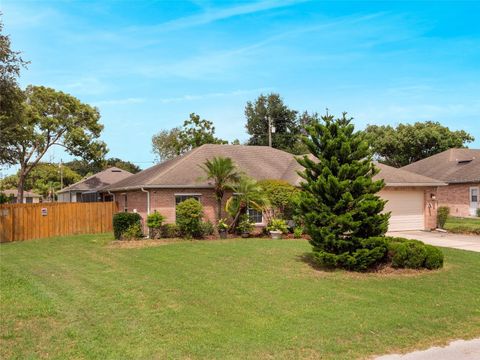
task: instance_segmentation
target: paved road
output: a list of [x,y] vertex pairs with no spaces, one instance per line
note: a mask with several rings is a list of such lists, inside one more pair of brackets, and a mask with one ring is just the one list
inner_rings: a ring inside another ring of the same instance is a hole
[[453,234],[434,231],[401,231],[399,232],[392,232],[387,234],[387,235],[419,240],[425,243],[437,246],[480,252],[480,235],[467,235]]
[[396,354],[377,357],[375,360],[480,360],[480,338],[467,341],[461,340],[454,341],[445,347],[435,347],[422,351],[417,351],[401,355]]

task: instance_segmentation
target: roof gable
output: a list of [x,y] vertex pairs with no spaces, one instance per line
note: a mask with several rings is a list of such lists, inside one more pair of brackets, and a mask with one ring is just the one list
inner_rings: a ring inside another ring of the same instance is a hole
[[110,167],[89,177],[83,179],[78,182],[71,185],[59,191],[58,193],[62,193],[70,191],[99,191],[108,186],[122,180],[132,176],[132,173],[122,169],[115,167]]
[[476,182],[480,181],[480,149],[474,149],[454,148],[456,149],[450,149],[427,158],[408,165],[402,168],[402,169],[426,176],[449,183],[463,183]]

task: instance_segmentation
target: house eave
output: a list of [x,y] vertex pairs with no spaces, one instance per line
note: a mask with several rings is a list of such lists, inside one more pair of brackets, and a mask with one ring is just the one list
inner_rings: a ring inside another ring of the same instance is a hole
[[432,187],[441,186],[445,186],[449,185],[445,183],[436,183],[438,182],[432,183],[412,183],[414,182],[408,183],[402,182],[398,183],[388,182],[387,184],[386,182],[386,187]]
[[141,188],[148,189],[210,189],[214,187],[211,185],[139,185],[141,186],[135,185],[135,186],[131,186],[114,188],[106,189],[105,191],[115,192],[122,191],[140,190]]

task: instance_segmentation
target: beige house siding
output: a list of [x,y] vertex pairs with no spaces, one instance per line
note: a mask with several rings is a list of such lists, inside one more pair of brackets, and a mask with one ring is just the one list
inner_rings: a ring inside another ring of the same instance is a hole
[[480,183],[476,183],[454,184],[450,184],[447,186],[439,187],[438,192],[438,202],[439,206],[446,206],[450,208],[450,215],[458,217],[466,217],[470,216],[470,187],[480,187]]
[[[418,227],[422,229],[428,230],[436,228],[437,222],[437,211],[438,205],[435,199],[437,195],[437,187],[387,187],[380,192],[380,196],[385,199],[397,202],[394,204],[387,204],[385,210],[386,211],[396,210],[402,213],[404,217],[403,221],[408,225],[409,215],[412,219],[412,221],[417,221],[419,214],[423,219],[423,224],[418,224],[413,227]],[[413,194],[423,194],[423,205],[421,210],[419,205],[416,208],[408,203],[412,197],[419,198]],[[403,205],[398,203],[402,201],[406,201]]]

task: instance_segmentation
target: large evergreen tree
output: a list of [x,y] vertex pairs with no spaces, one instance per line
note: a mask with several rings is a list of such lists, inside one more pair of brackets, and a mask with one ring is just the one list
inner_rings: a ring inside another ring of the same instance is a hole
[[337,119],[330,115],[322,116],[321,120],[315,122],[306,128],[308,135],[303,140],[311,155],[297,160],[306,169],[299,174],[303,177],[301,198],[299,210],[305,224],[306,231],[310,236],[314,254],[317,261],[324,265],[340,267],[355,270],[366,270],[385,258],[386,254],[386,244],[380,239],[371,237],[383,236],[387,229],[389,214],[381,214],[386,202],[376,195],[384,186],[383,180],[376,181],[372,178],[378,171],[374,166],[368,144],[362,139],[362,135],[354,130],[353,121],[344,115]]

